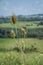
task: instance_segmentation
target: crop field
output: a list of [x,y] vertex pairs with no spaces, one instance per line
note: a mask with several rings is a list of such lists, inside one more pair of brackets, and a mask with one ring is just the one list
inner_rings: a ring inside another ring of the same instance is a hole
[[[0,38],[0,65],[43,65],[43,38]],[[39,28],[43,29],[43,25],[38,25],[40,26],[36,25],[40,22],[35,22],[37,21],[33,22],[19,22],[16,24],[16,28],[19,28],[17,29],[24,27],[26,27],[28,29],[34,29],[37,28],[35,29]],[[12,23],[2,23],[1,25],[0,23],[0,28],[15,28],[14,24]],[[42,32],[42,31],[41,30],[41,32]]]

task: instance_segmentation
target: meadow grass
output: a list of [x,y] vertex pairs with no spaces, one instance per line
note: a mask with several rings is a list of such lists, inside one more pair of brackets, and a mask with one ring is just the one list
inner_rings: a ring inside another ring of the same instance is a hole
[[6,38],[0,38],[0,49],[1,47],[6,48],[12,48],[17,47],[20,43],[21,45],[23,41],[23,44],[25,44],[27,48],[31,46],[32,45],[33,45],[38,48],[38,50],[42,51],[43,53],[43,38],[42,40],[35,38],[36,39],[32,38],[26,38],[24,42],[23,38],[19,39],[21,38],[17,39],[13,39],[9,38],[4,39]]
[[[23,65],[23,61],[25,59],[25,64],[28,65],[43,65],[43,53],[40,52],[43,52],[43,39],[39,40],[41,39],[33,38],[27,38],[26,37],[25,42],[23,38],[19,39],[15,39],[7,38],[0,38],[0,48],[3,48],[1,52],[0,50],[0,65]],[[23,58],[21,53],[16,51],[17,50],[12,50],[13,48],[18,47],[18,46],[21,42],[22,45],[22,41],[24,45],[25,43],[26,48],[31,48],[31,45],[34,45],[38,50],[38,52],[34,51],[30,52],[32,51],[25,53],[25,56],[23,60]],[[5,51],[3,50],[4,48],[10,50],[8,49],[12,49],[9,51]]]

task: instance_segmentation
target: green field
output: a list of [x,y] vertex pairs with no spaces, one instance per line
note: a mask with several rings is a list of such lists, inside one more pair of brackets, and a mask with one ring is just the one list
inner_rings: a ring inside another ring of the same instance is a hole
[[[43,38],[39,39],[41,38],[12,38],[14,39],[10,38],[0,38],[0,65],[43,65]],[[16,28],[20,28],[25,27],[29,29],[33,29],[37,28],[35,29],[39,28],[43,28],[43,26],[41,25],[37,26],[37,24],[40,22],[21,22],[23,23],[19,22],[16,24]],[[14,28],[15,26],[11,23],[2,23],[4,24],[0,24],[0,28]],[[25,53],[22,53],[20,49],[22,48],[22,51]]]
[[[18,22],[17,21],[16,28],[28,27],[26,28],[43,28],[43,25],[41,25],[37,26],[37,25],[40,21],[28,22],[22,22],[24,21],[20,22],[22,21]],[[16,26],[12,23],[4,23],[0,24],[0,29],[1,27],[6,28],[4,27],[10,28],[14,28]],[[28,26],[27,27],[27,25],[28,25]]]

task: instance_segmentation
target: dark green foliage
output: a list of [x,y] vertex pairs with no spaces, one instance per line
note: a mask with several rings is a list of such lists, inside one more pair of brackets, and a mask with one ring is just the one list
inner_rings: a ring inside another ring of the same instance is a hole
[[[35,37],[39,38],[43,38],[43,28],[39,28],[31,29],[27,29],[25,26],[25,28],[27,32],[26,37],[30,37],[37,38]],[[2,29],[0,27],[0,37],[9,37],[10,39],[11,35],[10,37],[10,32],[12,29],[13,28],[8,28],[10,29],[6,28]],[[23,38],[23,33],[22,35],[21,29],[17,29],[17,33],[16,38]],[[16,30],[14,29],[13,29],[14,31]]]
[[43,25],[43,22],[41,22],[37,25]]
[[20,52],[20,49],[17,47],[16,47],[11,50],[15,51]]
[[38,37],[36,38],[43,37],[43,28],[36,28],[34,29],[28,29],[28,30],[27,36],[30,37],[34,37],[32,38],[36,37],[34,38]]
[[8,17],[1,17],[0,19],[0,23],[7,23],[11,22],[11,19]]
[[36,47],[34,45],[30,45],[32,46],[28,49],[33,52],[34,51],[38,51]]

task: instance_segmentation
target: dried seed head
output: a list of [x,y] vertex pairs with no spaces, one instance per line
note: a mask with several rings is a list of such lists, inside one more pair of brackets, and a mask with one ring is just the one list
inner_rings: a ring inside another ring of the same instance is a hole
[[17,22],[16,16],[14,15],[13,14],[12,19],[13,24],[16,24]]
[[26,31],[23,27],[21,30],[23,34],[26,34]]
[[15,37],[15,33],[12,29],[10,33],[10,34],[12,38]]

